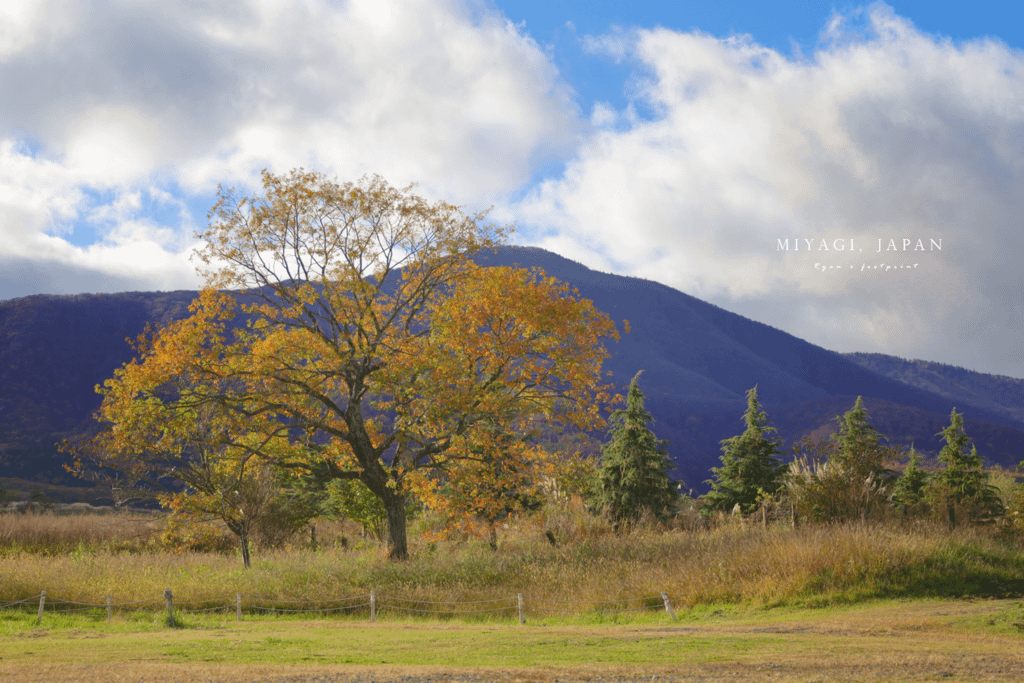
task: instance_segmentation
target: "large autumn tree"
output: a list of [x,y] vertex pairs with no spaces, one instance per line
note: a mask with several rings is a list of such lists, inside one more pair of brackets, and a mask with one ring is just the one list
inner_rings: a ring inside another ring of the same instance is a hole
[[[602,423],[599,406],[609,398],[601,379],[605,339],[619,337],[612,322],[567,286],[534,270],[476,267],[471,258],[475,251],[496,247],[509,232],[444,202],[432,203],[375,177],[342,185],[316,172],[295,171],[281,176],[263,172],[263,192],[247,197],[222,189],[198,254],[207,284],[188,319],[166,327],[145,344],[141,357],[106,383],[102,419],[108,423],[102,457],[111,468],[147,468],[164,424],[186,417],[199,406],[213,406],[238,428],[222,437],[235,457],[256,457],[281,467],[305,468],[326,479],[357,479],[380,500],[386,509],[391,557],[406,558],[406,500],[410,492],[468,460],[496,453],[491,441],[538,417],[586,429]],[[166,391],[167,374],[143,370],[174,365],[188,380],[188,392]],[[124,420],[146,410],[151,422],[144,428],[124,429]]]

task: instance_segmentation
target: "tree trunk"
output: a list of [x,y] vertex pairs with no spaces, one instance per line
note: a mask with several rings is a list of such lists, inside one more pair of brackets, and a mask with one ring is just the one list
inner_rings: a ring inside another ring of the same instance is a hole
[[404,560],[408,558],[406,523],[407,519],[405,495],[401,491],[401,487],[390,481],[389,475],[378,460],[371,460],[358,479],[363,482],[372,493],[380,500],[384,507],[386,516],[389,551],[389,559],[396,560]]
[[243,560],[244,568],[249,569],[251,565],[250,559],[249,526],[247,520],[231,519],[224,519],[228,527],[228,529],[238,537]]
[[386,497],[383,501],[387,515],[388,531],[389,558],[393,560],[404,560],[408,558],[406,523],[407,519],[404,495],[394,494]]
[[248,570],[251,566],[250,553],[250,546],[247,529],[239,535],[244,568]]

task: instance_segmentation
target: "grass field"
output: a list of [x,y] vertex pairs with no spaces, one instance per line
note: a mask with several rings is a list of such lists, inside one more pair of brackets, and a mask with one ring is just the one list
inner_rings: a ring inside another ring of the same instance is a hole
[[[19,600],[46,590],[50,598],[98,603],[109,593],[118,602],[159,598],[168,586],[180,601],[222,600],[236,595],[271,600],[333,600],[375,591],[397,598],[444,602],[491,600],[523,594],[529,598],[586,602],[657,596],[664,590],[680,609],[709,604],[776,606],[820,606],[883,598],[958,597],[1009,597],[1024,594],[1024,548],[1018,538],[1004,538],[992,531],[965,528],[953,534],[934,526],[811,526],[796,528],[739,523],[692,531],[650,531],[570,537],[553,548],[537,530],[523,530],[505,537],[496,553],[480,542],[416,544],[410,561],[390,563],[379,546],[347,551],[327,545],[316,551],[300,548],[259,552],[248,572],[233,553],[171,551],[129,546],[117,539],[63,544],[57,538],[34,547],[22,541],[1,545],[0,601]],[[36,533],[46,537],[46,516],[28,517]],[[23,515],[0,515],[0,539],[4,525]],[[119,525],[119,520],[99,516],[97,524]],[[85,524],[54,518],[54,525]]]
[[[319,548],[260,549],[250,570],[244,570],[235,552],[184,552],[159,542],[159,520],[149,515],[62,515],[0,514],[0,602],[22,599],[46,590],[50,601],[153,600],[141,613],[118,609],[109,623],[102,608],[93,617],[47,612],[40,627],[33,606],[0,611],[0,679],[27,681],[378,681],[468,681],[731,680],[1024,680],[1024,545],[1019,537],[997,529],[965,528],[952,532],[929,524],[769,526],[726,520],[709,528],[667,529],[637,528],[618,535],[599,525],[555,526],[558,546],[549,544],[539,526],[526,526],[503,533],[497,552],[473,540],[429,543],[414,538],[411,560],[391,563],[379,545],[358,542],[345,527],[318,526]],[[236,622],[231,600],[240,592],[246,605],[341,599],[368,594],[371,589],[379,596],[446,603],[412,620],[386,607],[374,624],[365,609],[341,617],[261,616],[248,609],[242,622]],[[514,608],[497,615],[450,617],[453,602],[514,597],[519,592],[527,598],[526,624],[518,625]],[[173,589],[181,628],[168,628],[160,599],[166,586]],[[181,614],[182,605],[217,599],[228,614]],[[618,601],[616,606],[650,607],[646,612],[615,613],[595,601]],[[659,608],[661,591],[668,593],[678,612],[678,622]],[[539,600],[567,601],[561,612],[541,612]]]
[[74,617],[40,630],[30,616],[0,616],[0,675],[21,681],[119,680],[124,681],[176,680],[259,681],[400,680],[653,680],[781,680],[1020,680],[1024,671],[1024,604],[1018,600],[887,600],[842,607],[760,609],[726,606],[681,612],[675,623],[664,614],[606,624],[576,624],[563,619],[529,622],[524,625],[383,618],[375,623],[351,619],[298,620],[269,618],[239,622],[223,617],[193,618],[188,628],[168,629],[153,620],[97,622]]

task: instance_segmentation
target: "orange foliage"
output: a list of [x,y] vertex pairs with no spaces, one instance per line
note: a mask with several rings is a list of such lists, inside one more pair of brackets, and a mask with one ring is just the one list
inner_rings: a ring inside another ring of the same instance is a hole
[[[405,557],[405,497],[415,489],[430,497],[434,482],[448,481],[464,502],[448,504],[451,510],[484,511],[502,486],[519,487],[511,480],[492,486],[497,478],[536,476],[540,453],[509,438],[535,418],[586,429],[602,425],[599,407],[611,398],[601,378],[605,339],[619,339],[615,324],[567,286],[537,271],[478,267],[468,258],[476,250],[493,247],[508,232],[443,202],[433,204],[375,178],[340,185],[316,173],[295,171],[285,177],[264,173],[264,195],[240,198],[232,191],[222,191],[200,253],[208,283],[187,320],[175,323],[140,344],[141,360],[128,365],[106,384],[101,419],[111,423],[103,447],[117,455],[115,465],[142,479],[152,468],[154,451],[190,462],[206,457],[244,464],[251,456],[286,467],[311,469],[324,478],[359,478],[387,508],[392,556]],[[244,295],[222,291],[227,287],[245,287]],[[168,383],[177,389],[163,396]]]

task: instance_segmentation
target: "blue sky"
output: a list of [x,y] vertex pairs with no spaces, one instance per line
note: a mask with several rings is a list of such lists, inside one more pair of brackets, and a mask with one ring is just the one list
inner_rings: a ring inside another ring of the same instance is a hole
[[888,353],[1024,377],[1024,281],[1018,259],[1024,248],[1024,15],[1007,3],[640,2],[349,0],[251,0],[203,5],[130,0],[8,0],[0,11],[0,110],[0,299],[34,294],[195,288],[200,284],[189,258],[219,184],[255,191],[261,169],[315,168],[346,180],[377,172],[396,185],[417,182],[423,194],[478,209],[494,206],[492,218],[517,225],[516,241],[549,249],[594,268],[656,280],[831,349]]
[[[757,43],[788,55],[801,51],[806,55],[813,54],[823,29],[836,12],[852,14],[871,3],[825,2],[817,0],[766,2],[725,0],[686,2],[593,0],[585,3],[572,0],[533,1],[527,0],[502,0],[494,3],[512,22],[524,24],[525,30],[542,46],[551,48],[554,60],[563,76],[573,85],[584,108],[589,108],[595,100],[607,101],[621,107],[627,104],[623,85],[630,77],[630,65],[590,54],[580,45],[582,36],[604,34],[616,27],[623,29],[660,26],[682,32],[699,31],[723,38],[737,34],[750,34]],[[1024,5],[1007,2],[949,2],[919,0],[888,3],[898,15],[908,18],[921,31],[957,42],[987,37],[995,37],[1013,47],[1024,47]]]

